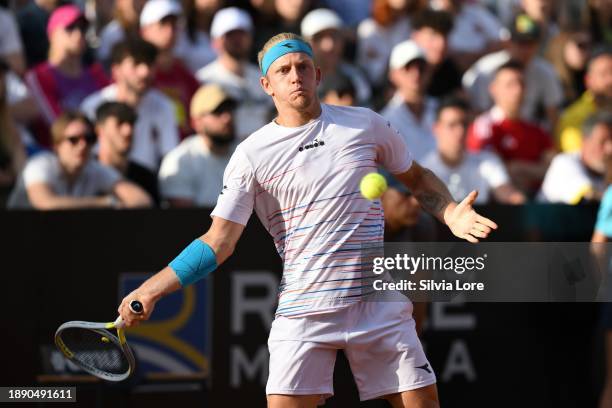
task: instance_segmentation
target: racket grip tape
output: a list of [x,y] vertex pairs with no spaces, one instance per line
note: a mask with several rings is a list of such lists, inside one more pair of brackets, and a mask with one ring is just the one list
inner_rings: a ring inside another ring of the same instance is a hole
[[143,306],[141,302],[137,300],[134,300],[130,302],[129,307],[132,313],[137,314],[142,314],[144,310]]

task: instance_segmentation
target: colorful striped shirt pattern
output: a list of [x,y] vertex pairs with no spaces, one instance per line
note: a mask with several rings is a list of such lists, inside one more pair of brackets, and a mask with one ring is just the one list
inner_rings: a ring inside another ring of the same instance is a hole
[[224,188],[211,215],[246,225],[253,209],[272,238],[283,263],[283,275],[279,286],[277,315],[289,317],[331,312],[359,301],[371,290],[371,278],[365,276],[364,269],[372,266],[363,250],[364,246],[383,242],[384,224],[383,210],[379,200],[369,201],[359,193],[359,184],[362,177],[382,166],[397,174],[408,170],[413,162],[403,139],[381,116],[368,109],[322,105],[322,113],[318,119],[300,127],[290,128],[280,126],[272,122],[254,133],[238,146],[224,173]]

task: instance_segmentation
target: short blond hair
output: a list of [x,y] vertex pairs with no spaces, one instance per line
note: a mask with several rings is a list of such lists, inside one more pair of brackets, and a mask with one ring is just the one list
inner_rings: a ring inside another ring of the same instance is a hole
[[262,66],[262,62],[263,58],[267,51],[271,48],[276,44],[282,41],[289,40],[299,40],[305,43],[310,44],[303,37],[297,34],[289,32],[284,32],[276,35],[272,37],[265,43],[260,51],[259,51],[257,56],[260,70],[261,72]]

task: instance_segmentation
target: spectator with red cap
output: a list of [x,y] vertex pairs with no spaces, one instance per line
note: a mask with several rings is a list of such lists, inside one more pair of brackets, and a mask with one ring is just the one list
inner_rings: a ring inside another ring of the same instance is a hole
[[109,82],[100,64],[94,64],[88,67],[83,65],[82,58],[86,48],[85,33],[89,24],[82,11],[76,5],[66,5],[56,9],[52,14],[47,25],[47,32],[50,42],[49,56],[47,61],[38,65],[26,74],[26,81],[38,105],[42,118],[48,127],[63,111],[78,109],[82,101],[89,95],[107,85]]
[[179,3],[173,0],[150,0],[145,5],[140,16],[141,37],[155,46],[159,51],[157,59],[154,81],[153,85],[164,93],[174,104],[177,122],[179,126],[182,137],[188,137],[192,132],[188,113],[191,99],[199,87],[199,83],[190,71],[174,53],[174,48],[179,34],[178,25],[179,18],[182,14],[182,9]]
[[478,117],[469,130],[467,143],[470,150],[475,151],[486,149],[494,151],[504,160],[513,184],[528,194],[535,194],[555,153],[552,137],[541,128],[521,118],[520,114],[526,92],[524,66],[515,61],[510,61],[497,69],[488,90],[494,102],[493,108]]

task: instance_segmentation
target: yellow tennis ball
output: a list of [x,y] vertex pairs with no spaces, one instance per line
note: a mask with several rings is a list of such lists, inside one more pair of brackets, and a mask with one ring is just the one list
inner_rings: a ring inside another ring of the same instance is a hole
[[369,200],[373,200],[380,197],[384,193],[387,188],[387,183],[385,178],[381,174],[377,173],[370,173],[363,177],[360,183],[360,190],[363,196]]
[[106,337],[104,335],[102,338],[101,336],[101,341],[105,343],[109,343],[110,341],[111,340]]

